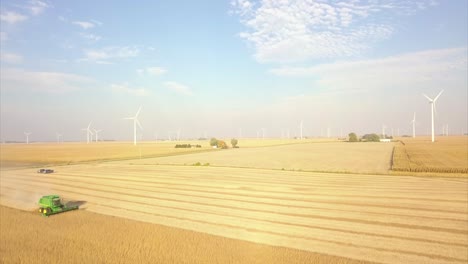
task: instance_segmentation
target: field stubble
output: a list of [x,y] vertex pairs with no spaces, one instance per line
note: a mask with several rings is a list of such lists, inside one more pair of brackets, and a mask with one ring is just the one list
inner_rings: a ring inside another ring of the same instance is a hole
[[1,203],[6,205],[11,201],[16,201],[15,207],[30,208],[36,206],[26,201],[17,201],[18,191],[34,194],[40,189],[59,193],[68,199],[87,201],[84,207],[88,211],[185,229],[218,236],[275,246],[284,247],[352,259],[385,263],[465,263],[468,259],[468,238],[467,179],[449,179],[366,175],[330,174],[233,168],[136,165],[115,162],[111,163],[64,166],[55,174],[40,175],[30,170],[13,170],[1,172]]

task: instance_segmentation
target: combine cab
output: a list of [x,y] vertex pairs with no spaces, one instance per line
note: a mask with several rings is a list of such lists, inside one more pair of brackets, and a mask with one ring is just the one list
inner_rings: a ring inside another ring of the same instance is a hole
[[57,195],[47,195],[49,196],[44,196],[39,199],[39,211],[43,216],[47,216],[64,212],[78,209],[78,206],[66,206],[62,203],[61,198]]

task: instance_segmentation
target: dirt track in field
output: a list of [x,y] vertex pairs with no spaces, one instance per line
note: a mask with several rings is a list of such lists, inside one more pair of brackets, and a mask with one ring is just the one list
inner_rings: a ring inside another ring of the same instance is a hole
[[14,170],[2,172],[1,183],[1,204],[11,203],[20,208],[29,209],[34,208],[38,194],[59,193],[68,199],[86,201],[84,207],[89,211],[231,238],[274,246],[279,246],[358,260],[386,263],[466,263],[468,259],[468,180],[463,178],[425,178],[394,176],[308,173],[251,169],[181,166],[130,165],[114,163],[94,165],[81,165],[58,167],[56,174],[40,175],[31,170]]

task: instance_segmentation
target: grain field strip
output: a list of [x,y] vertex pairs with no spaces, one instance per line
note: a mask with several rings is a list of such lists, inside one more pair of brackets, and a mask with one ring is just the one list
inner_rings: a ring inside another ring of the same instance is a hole
[[[374,213],[388,214],[393,212],[394,215],[405,216],[422,216],[436,218],[442,220],[458,220],[465,221],[468,217],[465,213],[460,213],[456,214],[450,213],[439,213],[423,211],[411,209],[396,209],[388,208],[352,206],[339,204],[331,204],[316,202],[287,201],[275,199],[259,198],[252,199],[251,197],[246,197],[237,195],[223,194],[223,197],[209,192],[197,191],[184,191],[179,193],[182,195],[187,195],[201,198],[223,200],[224,203],[229,202],[239,203],[240,202],[252,202],[257,204],[279,206],[286,206],[299,209],[332,209],[340,211],[348,211],[346,210]],[[160,191],[167,193],[166,188]]]
[[[388,226],[383,229],[381,226],[375,225],[351,223],[350,222],[315,219],[308,219],[297,224],[307,223],[322,227],[327,227],[331,229],[349,228],[348,232],[365,232],[372,231],[371,233],[377,232],[376,235],[381,234],[389,236],[395,236],[395,234],[404,237],[408,237],[408,233],[410,233],[412,237],[427,240],[436,239],[441,242],[448,243],[468,244],[466,235],[457,233],[451,233],[450,235],[443,231],[415,230]],[[102,197],[108,199],[118,200],[120,204],[126,201],[133,201],[133,203],[140,203],[146,206],[151,206],[156,202],[156,198],[151,198],[151,193],[147,195],[134,195],[112,191],[108,191],[99,189],[83,188],[78,192],[72,187],[69,187],[60,185],[56,188],[54,185],[54,189],[61,190],[68,192],[80,193],[83,195],[91,195],[95,197]],[[238,210],[239,212],[243,212],[249,215],[260,215],[259,219],[272,217],[278,219],[288,218],[284,222],[288,223],[292,221],[297,221],[298,217],[293,217],[283,216],[276,214],[270,214],[267,216],[261,216],[266,214],[259,212],[254,212],[251,210],[244,211]],[[177,202],[174,204],[183,210],[189,210],[196,206],[188,201],[184,206],[181,202]],[[228,208],[225,213],[230,215],[233,210]],[[218,206],[215,211],[216,213],[222,209],[222,205]],[[169,201],[164,201],[165,205],[170,203]],[[164,207],[164,205],[159,205],[157,206]],[[123,199],[122,197],[127,197],[127,199]],[[119,199],[113,197],[121,197]],[[205,210],[208,206],[204,206]]]
[[218,197],[196,196],[184,193],[174,193],[168,192],[163,189],[159,190],[148,188],[143,186],[138,189],[133,188],[129,188],[129,184],[113,185],[101,185],[109,187],[121,187],[134,190],[151,192],[152,196],[160,200],[168,201],[185,202],[189,201],[193,203],[193,197],[201,200],[195,204],[206,205],[218,205],[221,201],[223,206],[234,209],[240,209],[247,208],[268,213],[274,213],[294,216],[315,218],[355,222],[360,223],[383,225],[389,225],[399,227],[415,229],[421,229],[451,232],[468,232],[468,221],[461,221],[418,216],[400,215],[393,215],[386,213],[367,213],[359,211],[341,210],[314,207],[302,208],[296,208],[291,206],[271,205],[262,203],[260,210],[257,202],[232,201],[223,199]]
[[[109,169],[117,171],[124,171],[127,173],[148,173],[148,171],[160,173],[171,173],[176,170],[179,176],[185,177],[188,179],[197,179],[201,177],[216,178],[220,177],[219,172],[228,170],[234,173],[241,172],[232,176],[224,175],[223,176],[228,176],[235,180],[245,179],[249,180],[276,181],[279,183],[295,182],[302,187],[302,183],[306,183],[312,181],[320,183],[331,181],[333,185],[338,185],[342,184],[347,185],[347,181],[353,182],[360,181],[361,185],[365,183],[367,179],[380,183],[386,183],[383,185],[389,185],[405,183],[412,183],[417,182],[424,187],[434,187],[429,180],[429,185],[425,186],[424,181],[417,177],[401,176],[395,176],[347,174],[314,173],[308,172],[303,172],[298,176],[298,172],[269,170],[265,171],[256,169],[220,168],[216,167],[178,166],[172,166],[171,169],[160,169],[159,166],[151,167],[142,167],[134,168],[131,166],[122,166],[117,164],[112,166],[100,166],[91,167],[99,170],[104,169]],[[73,168],[73,171],[89,173],[89,168]],[[437,185],[452,184],[449,186],[457,186],[449,181],[443,180]],[[202,174],[196,174],[198,169]],[[284,175],[288,175],[286,182]],[[397,177],[398,181],[394,181]]]
[[[275,191],[275,193],[295,194],[337,197],[337,195],[315,194],[310,194],[310,192],[301,192],[300,189],[305,189],[304,185],[301,184],[302,188],[285,188],[288,184],[278,185],[260,185],[261,188],[252,188],[250,183],[247,182],[249,190],[251,189],[260,192],[268,187],[269,189]],[[353,198],[365,198],[380,199],[384,198],[388,199],[411,200],[423,200],[437,202],[443,202],[465,204],[468,202],[468,198],[464,200],[433,199],[421,197],[421,198],[410,198],[394,196],[373,196],[351,195],[344,195],[346,197]],[[88,177],[106,179],[116,179],[114,180],[122,179],[122,176],[128,177],[130,175],[128,174],[111,173],[116,176],[105,177],[96,175],[91,176],[88,171],[88,175],[76,173],[65,172],[56,177],[64,176],[75,177],[81,177],[79,178]],[[154,180],[155,179],[162,179],[160,180],[168,179],[175,180],[179,176],[156,176],[142,177],[137,175],[129,174],[132,176],[132,180],[136,182],[153,183],[161,183]],[[185,184],[175,183],[172,185],[183,185]],[[218,187],[210,187],[216,189],[220,189],[219,185]],[[224,175],[222,176],[218,176],[218,178],[222,178],[226,176]],[[203,185],[204,188],[208,188],[210,186]],[[210,182],[211,180],[207,178],[206,182]],[[284,189],[293,191],[280,191]],[[436,191],[440,194],[440,188]],[[358,191],[362,194],[362,189]],[[202,180],[201,178],[197,178],[197,180]],[[222,188],[225,189],[233,189],[231,188]],[[268,190],[263,192],[268,193]],[[153,181],[148,180],[153,179]],[[311,187],[316,187],[312,185]],[[340,195],[341,198],[343,195]],[[270,187],[274,187],[270,189]],[[143,180],[136,180],[141,179]]]
[[[430,194],[434,192],[439,192],[441,188],[450,188],[452,194],[459,193],[462,200],[467,198],[465,198],[466,191],[456,184],[452,184],[447,187],[439,183],[437,188],[431,187],[431,190],[427,187],[423,188],[405,187],[404,182],[400,182],[397,186],[391,186],[388,184],[384,184],[384,186],[390,186],[381,188],[374,186],[379,182],[370,177],[362,178],[353,176],[349,183],[345,184],[341,187],[345,190],[354,190],[368,188],[381,192],[383,190],[395,192],[400,192],[404,191],[408,193],[412,193],[416,190],[424,191],[424,194]],[[155,175],[159,171],[153,171],[143,170],[131,173],[129,172],[122,173],[118,168],[110,169],[118,176],[127,176],[128,174],[137,175],[143,172],[146,177],[134,176],[141,179],[150,180],[155,178],[162,179],[173,179],[198,180],[205,179],[201,176],[193,177],[188,177],[180,176],[181,172],[176,169],[168,174],[171,176]],[[280,184],[274,185],[272,186],[299,186],[303,188],[311,183],[310,187],[318,188],[316,187],[326,188],[331,187],[335,189],[338,184],[329,184],[325,185],[322,183],[328,180],[323,178],[320,182],[323,184],[313,183],[316,181],[310,178],[307,185],[306,183],[300,184],[296,184],[291,180],[285,181]],[[358,182],[364,179],[373,183],[369,186],[361,185],[353,186],[352,182]],[[222,176],[218,174],[213,176],[218,178],[223,177],[232,177],[228,175],[230,174],[222,173],[226,171],[221,171]],[[79,175],[81,174],[74,171],[72,172],[64,172],[71,174]],[[283,172],[283,177],[289,177],[289,174]],[[227,170],[230,172],[234,173],[238,171]],[[83,173],[85,174],[89,174],[89,170]],[[262,180],[266,182],[269,180],[267,178]],[[213,178],[207,178],[209,182]],[[238,183],[242,181],[234,181],[234,183]],[[254,184],[249,181],[249,185]],[[103,171],[109,171],[108,169]],[[414,184],[412,181],[410,184]],[[265,186],[269,186],[266,183]],[[259,186],[263,188],[263,185]],[[419,182],[417,182],[419,187]]]
[[[352,175],[346,175],[342,178],[332,174],[323,174],[321,178],[316,176],[315,173],[308,173],[309,176],[304,175],[302,180],[293,177],[292,172],[284,171],[267,171],[270,173],[260,176],[262,173],[250,172],[233,168],[216,168],[213,172],[213,168],[190,166],[188,171],[181,169],[176,166],[173,171],[163,171],[170,173],[177,170],[177,175],[173,176],[189,179],[201,179],[218,180],[220,176],[218,171],[224,171],[228,170],[234,173],[241,171],[241,173],[230,176],[227,174],[221,176],[238,182],[242,179],[254,184],[256,180],[261,183],[275,183],[288,184],[292,186],[303,186],[311,183],[317,186],[316,184],[322,184],[318,186],[325,186],[329,184],[334,187],[339,186],[350,187],[379,187],[374,184],[368,184],[366,180],[370,180],[374,183],[382,183],[382,186],[387,186],[401,189],[401,185],[407,183],[413,184],[415,182],[419,183],[418,188],[412,187],[411,190],[419,189],[426,190],[429,188],[432,190],[437,190],[431,182],[426,186],[424,181],[414,177],[394,176],[387,176],[388,180],[384,181],[381,178],[386,176]],[[127,173],[137,174],[142,173],[148,174],[149,171],[156,173],[160,171],[150,168],[146,168],[132,169],[127,167],[121,170],[119,165],[111,169],[115,171],[124,171]],[[437,186],[457,187],[458,185],[445,181],[439,183]],[[272,175],[279,175],[282,179],[272,181]],[[288,175],[288,179],[284,180],[284,175]],[[356,182],[360,184],[357,186],[352,185]],[[198,169],[201,174],[196,174]],[[398,181],[395,181],[395,177],[398,177]]]
[[[312,197],[315,199],[307,199],[309,195],[300,195],[292,193],[287,197],[282,196],[281,194],[277,194],[274,190],[264,191],[257,191],[263,195],[257,195],[253,196],[251,191],[247,191],[235,189],[228,189],[230,194],[236,194],[244,196],[248,196],[258,198],[274,198],[283,200],[296,201],[314,202],[331,203],[353,205],[373,207],[398,208],[401,209],[416,209],[426,211],[428,211],[455,213],[466,212],[466,204],[456,204],[445,202],[434,203],[429,204],[425,203],[416,203],[412,201],[406,203],[400,202],[396,205],[393,205],[394,200],[390,199],[377,201],[377,199],[372,200],[370,204],[368,199],[349,199],[337,197],[336,199],[323,199],[320,197]],[[208,189],[206,188],[223,189],[224,183],[219,186],[214,183],[198,183],[194,186],[190,184],[183,184],[191,189],[197,188]],[[177,180],[166,180],[160,183],[177,184]],[[213,193],[226,194],[226,192],[214,191],[209,191]],[[434,209],[434,206],[439,206],[439,209]],[[89,177],[94,178],[91,174]]]

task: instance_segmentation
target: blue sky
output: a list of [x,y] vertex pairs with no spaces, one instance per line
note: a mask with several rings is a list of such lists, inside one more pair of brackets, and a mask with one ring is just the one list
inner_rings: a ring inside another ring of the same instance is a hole
[[241,127],[243,136],[255,137],[258,130],[264,128],[267,136],[278,137],[288,129],[291,135],[297,134],[300,121],[304,120],[305,135],[320,136],[328,128],[335,137],[353,131],[361,134],[381,131],[382,124],[387,125],[387,132],[410,134],[412,116],[416,112],[417,134],[427,134],[430,124],[430,108],[422,93],[434,96],[442,89],[446,90],[437,103],[436,131],[440,134],[442,125],[448,124],[452,133],[467,132],[467,1],[398,1],[394,0],[326,1],[285,0],[255,1],[140,1],[136,4],[120,1],[1,1],[1,140],[24,140],[24,131],[32,132],[30,139],[40,141],[55,140],[55,132],[62,133],[65,140],[84,140],[85,134],[81,131],[90,121],[94,129],[103,129],[102,138],[130,141],[133,132],[131,122],[121,118],[131,116],[142,106],[140,121],[144,129],[141,133],[144,139],[163,138],[180,129],[182,137],[199,137],[204,135],[220,137],[235,137]]

